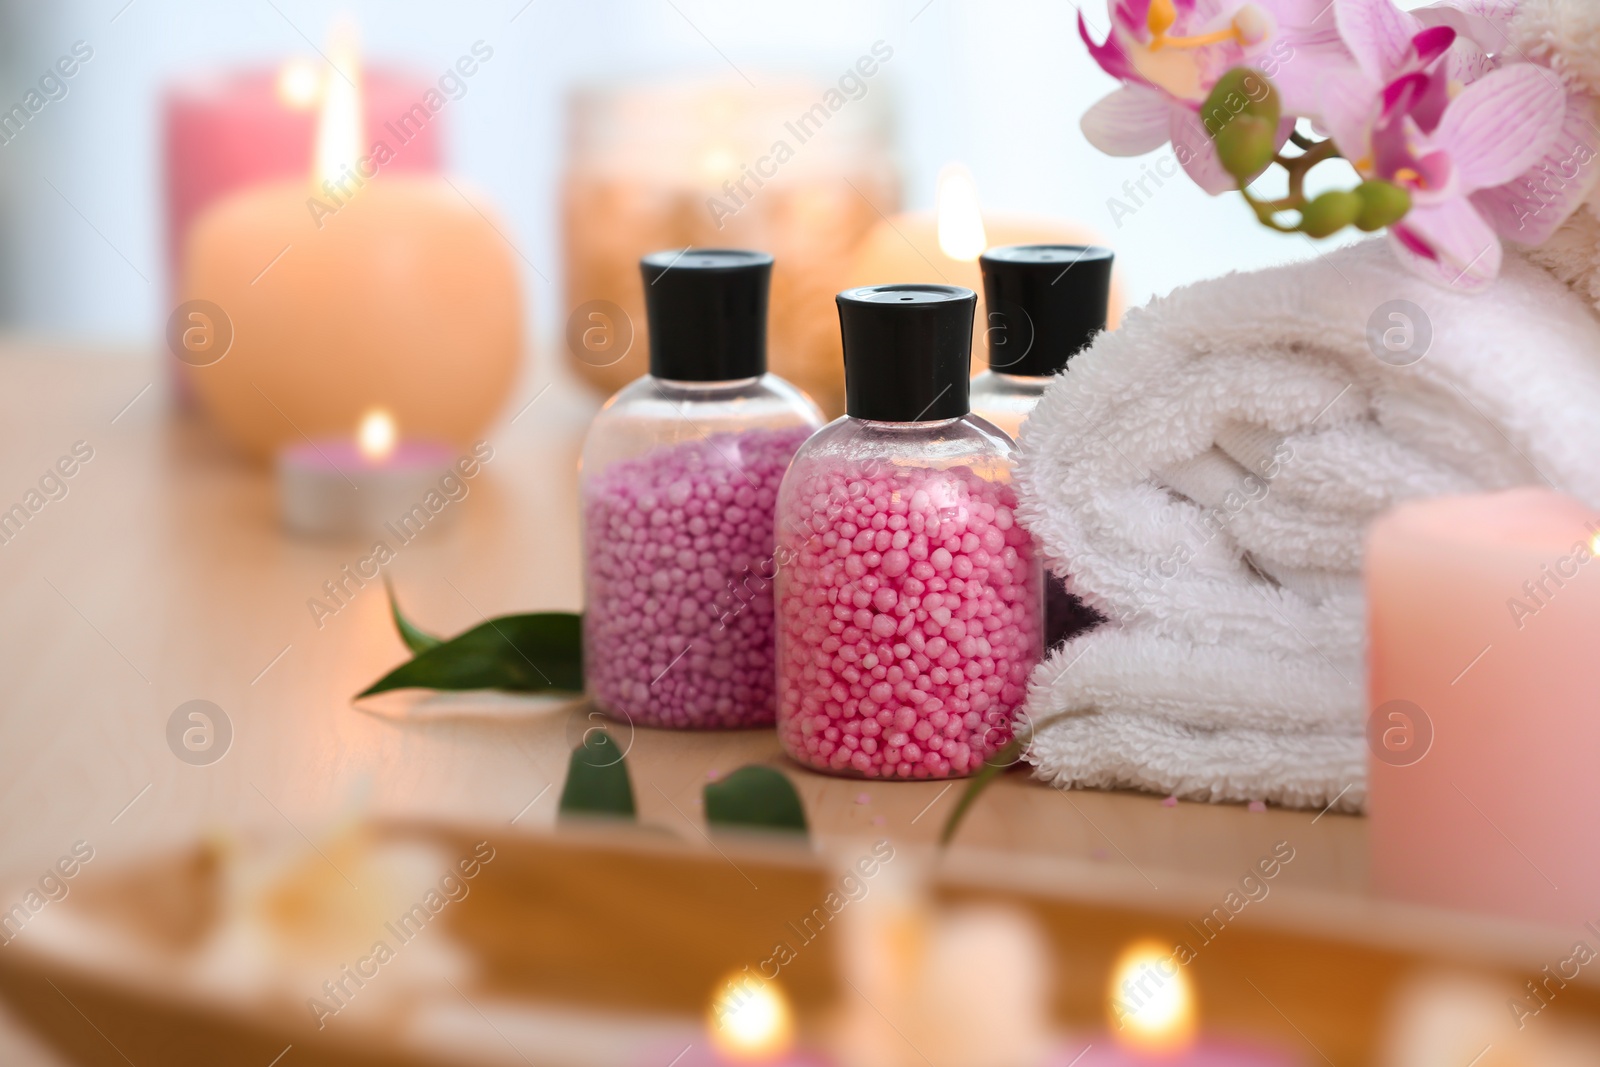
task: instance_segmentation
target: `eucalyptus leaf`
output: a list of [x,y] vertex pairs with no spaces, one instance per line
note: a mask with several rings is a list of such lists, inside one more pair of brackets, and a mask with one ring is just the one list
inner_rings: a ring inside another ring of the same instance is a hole
[[603,729],[593,729],[586,732],[582,743],[574,749],[569,760],[568,775],[560,798],[558,811],[561,817],[580,816],[601,816],[633,819],[636,813],[632,788],[623,753],[613,738]]
[[497,617],[418,653],[413,659],[393,670],[361,693],[360,697],[402,688],[445,690],[497,689],[514,692],[581,691],[584,687],[581,615],[551,612]]
[[803,807],[798,794],[787,776],[769,766],[749,765],[736,770],[722,780],[706,784],[703,791],[705,817],[712,827],[748,828],[806,834],[808,829]]
[[1012,766],[1019,760],[1034,736],[1041,730],[1069,717],[1070,713],[1050,717],[1026,730],[1019,731],[1010,742],[995,753],[975,776],[970,779],[941,831],[940,846],[949,844],[971,806],[1002,772]]
[[443,643],[442,639],[426,632],[417,627],[406,618],[401,610],[391,581],[385,572],[384,582],[392,617],[402,640],[413,654],[419,654]]

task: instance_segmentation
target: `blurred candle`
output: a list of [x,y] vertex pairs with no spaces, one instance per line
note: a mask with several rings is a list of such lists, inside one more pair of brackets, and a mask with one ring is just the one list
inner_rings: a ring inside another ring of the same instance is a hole
[[1193,991],[1182,963],[1166,944],[1140,940],[1124,950],[1113,967],[1108,990],[1111,1033],[1092,1043],[1074,1062],[1077,1067],[1285,1067],[1298,1061],[1261,1048],[1198,1036],[1198,1014]]
[[1596,918],[1591,908],[1600,896],[1600,853],[1583,846],[1600,816],[1600,776],[1594,772],[1594,754],[1600,750],[1600,717],[1594,713],[1600,678],[1600,565],[1591,561],[1600,549],[1600,512],[1550,489],[1525,488],[1495,494],[1427,500],[1402,505],[1378,520],[1369,533],[1366,556],[1370,652],[1368,736],[1372,877],[1378,891],[1414,901],[1574,924]]
[[[986,324],[979,256],[988,248],[1017,244],[1069,244],[1092,245],[1105,243],[1086,228],[1061,220],[999,215],[983,212],[974,180],[965,167],[954,165],[944,168],[939,177],[935,212],[905,213],[880,221],[859,244],[850,276],[850,286],[916,282],[958,285],[975,290],[980,300],[974,332],[973,372],[987,366]],[[1116,329],[1122,308],[1119,282],[1114,279],[1107,328]]]
[[[212,202],[233,191],[262,182],[306,174],[311,170],[313,137],[326,75],[336,78],[321,61],[294,58],[279,67],[209,75],[175,84],[166,94],[163,110],[167,242],[170,268],[176,287],[186,235],[195,217]],[[385,137],[384,122],[405,113],[433,87],[427,79],[390,69],[375,68],[364,73],[363,88],[367,98],[366,145]],[[385,167],[394,171],[437,172],[442,161],[440,123],[434,120],[421,127]]]
[[280,451],[278,459],[280,507],[284,526],[292,532],[316,536],[384,535],[385,526],[402,545],[439,518],[453,516],[457,509],[444,506],[449,496],[439,482],[452,466],[452,451],[441,444],[401,438],[392,416],[382,409],[374,409],[366,414],[352,436],[304,441]]
[[727,975],[717,986],[707,1007],[703,1039],[689,1041],[687,1047],[675,1043],[649,1047],[633,1061],[640,1067],[656,1067],[669,1062],[676,1067],[740,1067],[744,1065],[771,1067],[823,1067],[823,1061],[796,1049],[796,1027],[793,1010],[778,980],[763,978],[751,967]]
[[497,227],[449,181],[437,176],[389,172],[395,135],[362,149],[361,84],[352,28],[346,28],[329,48],[337,74],[327,80],[315,143],[315,169],[312,176],[244,189],[213,205],[197,220],[189,237],[183,291],[186,299],[205,301],[231,325],[232,347],[215,364],[186,368],[202,407],[230,440],[251,456],[266,458],[281,445],[308,437],[344,435],[375,404],[390,410],[408,435],[463,445],[490,420],[505,398],[519,361],[522,331],[518,280],[509,248]]
[[[637,267],[640,256],[664,248],[758,248],[776,257],[770,289],[769,368],[811,395],[832,416],[843,410],[842,358],[832,297],[846,286],[855,248],[881,216],[899,208],[899,177],[891,146],[890,94],[874,87],[839,108],[817,129],[813,105],[837,90],[773,73],[753,89],[741,80],[631,80],[577,88],[568,99],[568,157],[561,193],[567,345],[573,370],[609,395],[647,371],[644,300]],[[856,68],[872,86],[880,63],[868,55]]]

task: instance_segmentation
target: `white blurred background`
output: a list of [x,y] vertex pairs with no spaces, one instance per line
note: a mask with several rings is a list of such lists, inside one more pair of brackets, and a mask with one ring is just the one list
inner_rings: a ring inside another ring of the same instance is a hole
[[[880,37],[896,50],[881,76],[898,111],[896,139],[908,209],[932,208],[938,170],[953,161],[970,167],[987,210],[1070,218],[1099,231],[1118,253],[1131,306],[1201,277],[1316,255],[1309,240],[1262,231],[1235,196],[1212,201],[1184,180],[1170,181],[1134,215],[1114,221],[1107,202],[1142,173],[1140,160],[1106,158],[1086,144],[1077,122],[1086,108],[1115,85],[1091,61],[1076,34],[1077,6],[1064,0],[814,0],[758,3],[709,0],[349,0],[0,0],[0,101],[19,99],[47,66],[79,39],[94,48],[94,58],[0,156],[0,325],[16,333],[146,350],[156,342],[166,311],[160,144],[160,92],[171,81],[211,69],[315,54],[336,15],[349,11],[360,24],[366,58],[440,73],[480,37],[496,52],[445,118],[449,170],[489,192],[507,222],[507,236],[550,282],[523,271],[538,338],[550,339],[560,326],[559,179],[563,163],[565,94],[574,85],[652,74],[731,75],[733,66],[758,78],[786,71],[833,78]],[[1104,0],[1086,0],[1083,10],[1099,37],[1109,25]]]

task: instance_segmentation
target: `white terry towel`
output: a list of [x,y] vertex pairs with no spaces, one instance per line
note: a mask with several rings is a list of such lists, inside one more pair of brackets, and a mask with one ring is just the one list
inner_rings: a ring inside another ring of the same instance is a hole
[[[1497,286],[1476,298],[1434,287],[1400,266],[1382,241],[1368,241],[1303,263],[1203,282],[1151,303],[1077,357],[1044,397],[1021,433],[1021,515],[1070,589],[1110,620],[1048,656],[1033,674],[1024,726],[1066,713],[1065,721],[1040,728],[1028,754],[1038,776],[1060,786],[1129,787],[1212,801],[1262,800],[1298,807],[1362,810],[1366,793],[1364,610],[1360,573],[1365,527],[1380,511],[1405,498],[1546,483],[1600,505],[1600,321],[1588,305],[1545,272],[1510,251]],[[1428,354],[1408,367],[1403,351],[1376,358],[1367,333],[1378,309],[1403,299],[1424,311],[1378,315],[1376,339],[1404,347],[1407,315],[1417,338],[1432,325]]]

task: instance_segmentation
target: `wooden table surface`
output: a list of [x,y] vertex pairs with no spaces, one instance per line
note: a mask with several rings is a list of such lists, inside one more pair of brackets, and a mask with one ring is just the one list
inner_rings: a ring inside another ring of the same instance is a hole
[[[573,737],[583,729],[582,709],[560,699],[384,701],[384,714],[354,707],[351,696],[405,657],[375,581],[320,625],[306,604],[367,546],[296,540],[278,528],[272,474],[233,457],[202,422],[168,400],[168,365],[148,357],[56,349],[13,341],[0,346],[0,511],[19,501],[80,440],[94,453],[54,499],[0,548],[0,649],[6,677],[0,766],[0,872],[11,882],[42,870],[81,839],[105,866],[221,827],[316,835],[353,814],[444,819],[531,833],[550,826]],[[1087,896],[1186,900],[1232,883],[1284,839],[1298,852],[1282,881],[1305,891],[1299,914],[1370,916],[1363,818],[1183,803],[1132,794],[1059,791],[1012,773],[978,803],[952,856],[999,879],[1067,879]],[[435,632],[454,633],[497,613],[581,607],[576,500],[576,449],[598,400],[546,362],[520,381],[501,421],[485,435],[496,452],[445,530],[431,527],[387,566],[409,614]],[[770,731],[688,734],[639,729],[629,755],[641,817],[705,848],[697,799],[709,773],[756,761],[781,764],[798,784],[817,836],[884,835],[906,844],[932,842],[960,791],[937,783],[870,783],[821,777],[784,762]],[[167,746],[167,720],[177,705],[198,698],[215,702],[232,721],[233,739],[226,757],[205,767],[181,762]]]

